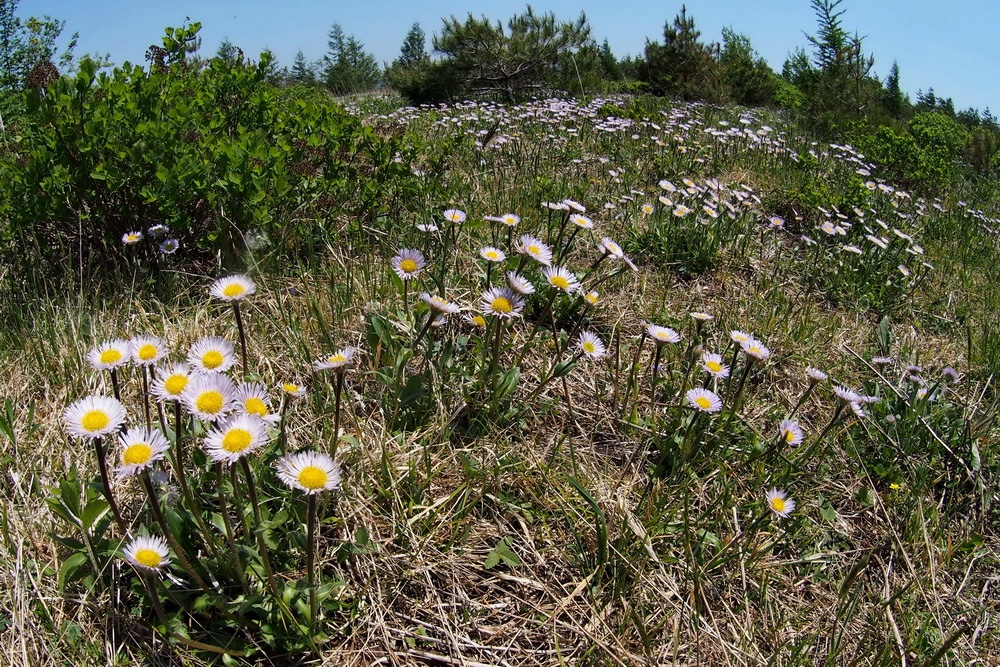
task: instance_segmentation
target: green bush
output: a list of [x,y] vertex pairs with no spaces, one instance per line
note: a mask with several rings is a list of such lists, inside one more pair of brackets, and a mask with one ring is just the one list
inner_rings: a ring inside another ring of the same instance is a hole
[[13,261],[30,266],[50,261],[49,270],[66,262],[68,250],[81,252],[88,261],[104,262],[120,257],[123,234],[159,223],[167,225],[186,253],[224,256],[231,263],[250,245],[268,244],[276,256],[311,256],[318,244],[328,237],[331,218],[374,222],[387,211],[400,209],[398,200],[412,181],[407,150],[400,136],[381,137],[333,102],[326,94],[310,89],[278,89],[266,81],[270,63],[266,54],[257,62],[216,58],[199,70],[183,60],[185,40],[169,32],[149,71],[130,64],[98,76],[94,62],[83,61],[75,78],[63,77],[27,97],[28,110],[18,136],[0,162],[5,173],[0,192],[6,247]]

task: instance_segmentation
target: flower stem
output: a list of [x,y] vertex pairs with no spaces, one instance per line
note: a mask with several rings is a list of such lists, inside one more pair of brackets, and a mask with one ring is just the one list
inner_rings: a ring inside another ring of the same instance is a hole
[[335,411],[334,432],[330,455],[335,458],[337,447],[339,440],[340,416],[343,385],[345,372],[342,370],[337,373],[335,391]]
[[269,587],[276,600],[280,599],[269,557],[266,542],[263,537],[258,499],[251,469],[246,456],[240,458],[241,465],[247,484],[247,488],[255,523],[253,532],[255,535],[262,562],[268,581]]
[[102,483],[102,490],[118,526],[122,538],[126,537],[128,532],[119,508],[113,496],[112,490],[108,473],[106,458],[106,452],[103,447],[103,443],[101,438],[96,438],[94,441]]
[[232,303],[234,313],[237,325],[241,348],[242,371],[245,380],[248,373],[245,334],[239,302],[234,300]]
[[149,403],[149,396],[148,385],[147,368],[144,364],[141,368],[142,387],[145,421],[147,430],[151,430],[151,413]]
[[185,571],[203,591],[211,597],[216,595],[193,567],[181,545],[176,539],[160,507],[155,490],[147,470],[143,470],[141,478],[150,502],[151,511],[162,532],[182,567]]
[[316,494],[309,494],[307,502],[307,566],[308,580],[310,592],[310,628],[314,628],[317,620],[317,597],[315,563],[315,529],[317,509]]
[[219,510],[222,517],[225,529],[228,546],[233,557],[237,578],[247,595],[251,594],[246,582],[244,574],[244,567],[241,561],[238,549],[236,545],[231,521],[228,512],[228,508],[223,487],[221,482],[224,475],[223,467],[221,463],[216,463],[215,468],[219,506]]

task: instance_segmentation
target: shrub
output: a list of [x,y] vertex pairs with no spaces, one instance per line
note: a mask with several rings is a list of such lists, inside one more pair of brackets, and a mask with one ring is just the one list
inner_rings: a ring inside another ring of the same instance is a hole
[[247,248],[247,238],[269,243],[278,255],[310,256],[329,230],[324,221],[342,214],[374,222],[394,192],[385,188],[387,182],[410,174],[400,137],[380,137],[320,92],[301,88],[280,90],[268,83],[269,59],[266,54],[257,62],[216,58],[198,70],[183,60],[184,40],[174,39],[168,30],[167,48],[157,51],[150,71],[130,64],[98,76],[94,62],[83,61],[76,76],[56,79],[44,90],[31,93],[21,135],[2,160],[6,177],[0,187],[5,231],[13,261],[28,265],[51,260],[50,270],[67,259],[59,248],[77,249],[87,259],[102,262],[119,256],[122,234],[156,223],[167,225],[186,253],[222,254],[230,263]]

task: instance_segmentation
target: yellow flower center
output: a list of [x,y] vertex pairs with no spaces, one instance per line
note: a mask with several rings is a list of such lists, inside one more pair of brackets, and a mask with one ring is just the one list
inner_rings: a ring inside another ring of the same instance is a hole
[[173,396],[179,396],[188,383],[188,376],[180,374],[176,374],[168,377],[164,383],[164,387],[167,393]]
[[264,401],[256,397],[250,397],[245,401],[244,406],[245,411],[249,414],[253,414],[262,417],[268,416],[268,409]]
[[152,454],[152,448],[146,443],[132,443],[125,451],[123,457],[123,462],[127,465],[140,465],[148,462]]
[[251,444],[252,438],[251,433],[244,429],[233,428],[227,432],[222,441],[222,448],[226,451],[232,453],[238,453],[244,450]]
[[141,565],[150,568],[156,568],[160,566],[162,562],[161,555],[156,550],[150,549],[140,549],[136,551],[134,558]]
[[471,318],[471,322],[477,327],[486,328],[486,322],[484,317],[480,315],[476,315]]
[[711,406],[711,402],[709,398],[704,396],[700,396],[695,399],[696,404],[702,409],[707,411]]
[[291,383],[283,383],[283,389],[286,393],[293,394],[299,392],[299,386],[295,384]]
[[507,314],[513,312],[513,305],[506,297],[498,297],[492,301],[491,306],[492,311],[499,314]]
[[595,344],[591,341],[585,341],[582,346],[584,351],[589,354],[593,354],[595,352],[596,348]]
[[795,438],[795,434],[790,430],[786,430],[783,434],[786,441],[786,442],[791,443]]
[[202,365],[208,369],[214,369],[220,367],[224,361],[224,356],[219,350],[212,350],[205,353],[202,357]]
[[771,499],[770,505],[775,512],[783,512],[786,505],[786,501],[780,497],[776,497]]
[[590,305],[596,305],[599,301],[599,297],[594,293],[588,293],[585,297],[586,302]]
[[564,277],[560,275],[554,275],[549,279],[551,284],[557,288],[565,290],[569,288],[569,281]]
[[206,391],[199,395],[196,401],[196,406],[200,412],[211,414],[216,414],[221,412],[223,404],[223,397],[221,393],[217,391],[212,390]]
[[485,254],[486,259],[491,260],[495,260],[499,259],[499,256],[497,252],[493,251],[487,251]]
[[328,475],[326,471],[316,466],[306,466],[299,472],[298,481],[301,486],[311,490],[317,490],[325,487],[328,481]]
[[537,245],[528,245],[527,250],[528,254],[533,255],[537,255],[541,253],[541,248]]
[[130,242],[137,242],[138,240],[138,235],[136,234],[129,234],[127,237],[127,241]]
[[144,361],[148,361],[155,358],[158,352],[156,346],[149,344],[144,344],[139,349],[137,353],[139,358]]
[[716,373],[721,372],[722,368],[722,364],[716,361],[706,361],[706,366],[711,372]]
[[86,431],[95,432],[107,427],[110,421],[109,415],[99,410],[93,410],[86,413],[81,420],[81,425]]
[[224,295],[229,298],[234,298],[238,297],[244,293],[246,289],[243,285],[237,282],[234,282],[227,285],[223,290]]
[[104,351],[100,354],[100,362],[103,364],[110,364],[118,362],[122,359],[122,355],[119,350],[112,348]]
[[415,260],[409,259],[405,259],[400,262],[400,266],[401,270],[407,273],[411,273],[417,270],[417,264]]
[[342,353],[338,353],[328,357],[327,362],[331,364],[346,363],[347,359],[346,355]]
[[510,225],[511,226],[517,224],[518,220],[510,216],[505,216],[503,219],[504,224]]

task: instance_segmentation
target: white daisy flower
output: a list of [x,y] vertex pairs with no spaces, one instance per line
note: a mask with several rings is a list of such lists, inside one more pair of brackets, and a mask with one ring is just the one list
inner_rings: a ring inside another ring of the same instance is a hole
[[259,383],[243,383],[238,386],[236,392],[236,399],[240,409],[245,413],[259,417],[266,423],[274,424],[280,421],[280,415],[272,412],[270,398],[266,387]]
[[103,343],[91,350],[88,354],[88,360],[91,366],[96,370],[111,370],[119,367],[127,363],[131,356],[131,349],[128,341],[121,339],[114,339]]
[[535,287],[529,280],[515,271],[507,271],[507,276],[510,287],[515,291],[523,295],[529,295],[535,293]]
[[730,368],[724,364],[721,355],[714,353],[704,353],[702,356],[702,366],[704,371],[717,378],[725,378],[729,376],[730,372]]
[[671,328],[649,323],[646,328],[646,333],[658,346],[666,343],[678,343],[681,339],[680,335],[675,330]]
[[173,364],[170,368],[159,368],[150,388],[151,393],[161,402],[170,401],[179,401],[185,388],[190,380],[190,368],[185,364]]
[[542,272],[547,282],[552,286],[566,293],[571,293],[577,291],[580,286],[579,282],[575,275],[564,267],[546,267]]
[[130,341],[130,349],[131,357],[135,364],[142,366],[153,366],[167,354],[167,345],[165,340],[161,338],[152,336],[135,336]]
[[157,429],[147,429],[143,426],[127,429],[120,437],[122,449],[121,456],[121,466],[114,470],[119,477],[132,476],[150,468],[153,463],[163,458],[170,445],[165,436]]
[[208,336],[199,339],[191,347],[187,356],[188,363],[197,371],[204,373],[221,373],[230,369],[235,363],[234,345],[227,340],[213,336]]
[[93,440],[117,431],[126,419],[126,412],[124,406],[116,399],[104,396],[88,396],[73,403],[64,410],[63,417],[64,424],[70,435],[87,440]]
[[418,276],[425,265],[425,260],[421,252],[415,249],[400,249],[391,261],[391,265],[394,272],[398,275],[401,280],[409,280]]
[[421,298],[433,311],[444,314],[457,314],[460,310],[459,306],[448,301],[441,297],[425,292],[421,294]]
[[238,301],[255,293],[256,289],[255,283],[248,277],[244,275],[234,275],[219,279],[213,283],[209,290],[211,296],[226,301]]
[[491,246],[487,246],[480,249],[479,254],[482,258],[489,262],[495,263],[499,263],[506,260],[506,254],[501,250]]
[[224,417],[237,407],[235,383],[227,376],[219,373],[193,375],[181,394],[182,401],[187,410],[203,421],[215,421]]
[[711,413],[719,412],[722,407],[722,402],[718,395],[711,391],[703,388],[694,388],[686,392],[685,396],[691,406],[700,411]]
[[209,457],[215,462],[232,464],[268,442],[268,435],[265,422],[255,415],[237,414],[219,425],[215,425],[205,438],[204,448]]
[[520,316],[524,306],[524,301],[514,290],[504,287],[493,287],[485,292],[482,296],[480,306],[485,314],[503,318],[512,318]]
[[340,467],[331,457],[324,453],[309,451],[305,451],[286,455],[278,460],[275,467],[279,478],[288,486],[293,489],[297,489],[311,495],[323,491],[334,490],[340,487],[342,477]]
[[597,335],[589,331],[582,331],[579,335],[577,342],[577,347],[587,358],[596,360],[606,356],[606,346]]
[[134,566],[143,571],[158,572],[170,564],[169,552],[166,541],[158,536],[143,536],[133,539],[123,550],[123,557]]
[[337,351],[332,354],[325,357],[314,364],[315,370],[333,370],[339,372],[343,371],[353,364],[357,351],[356,347],[348,346]]
[[779,422],[779,434],[782,440],[788,444],[794,446],[798,446],[803,441],[803,431],[797,421],[786,419]]
[[550,266],[552,259],[552,252],[550,247],[534,236],[525,234],[521,236],[516,247],[517,251],[530,257],[545,266]]
[[773,512],[780,518],[787,518],[797,505],[794,500],[788,497],[785,490],[771,489],[766,494],[768,505]]

